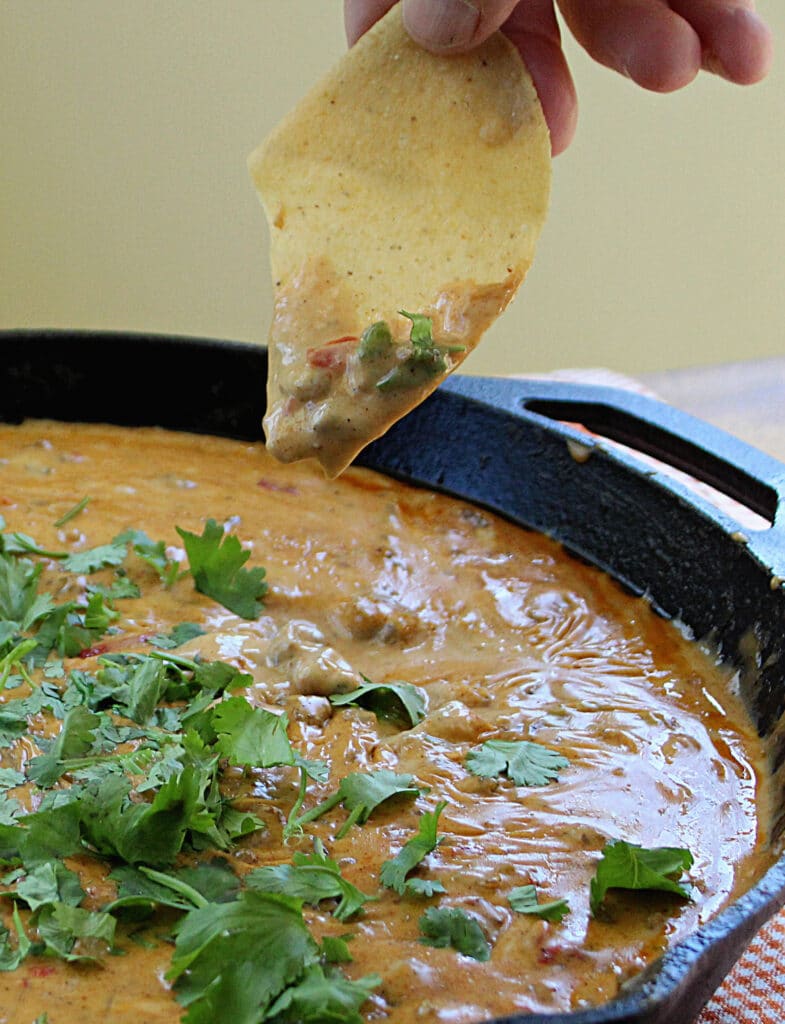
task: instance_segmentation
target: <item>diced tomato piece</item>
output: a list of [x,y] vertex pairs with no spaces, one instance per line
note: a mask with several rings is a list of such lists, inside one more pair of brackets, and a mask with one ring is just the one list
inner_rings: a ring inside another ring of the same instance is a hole
[[297,489],[292,485],[280,484],[266,478],[260,478],[257,482],[258,486],[269,491],[285,493],[294,495],[298,493]]
[[34,977],[47,977],[54,973],[57,969],[54,965],[44,964],[35,964],[28,967],[28,973]]
[[79,658],[85,658],[96,657],[105,653],[109,649],[107,644],[99,644],[80,651],[78,655]]
[[343,368],[351,349],[355,346],[359,339],[355,336],[346,335],[328,342],[321,346],[312,348],[307,351],[307,362],[313,367],[334,370]]

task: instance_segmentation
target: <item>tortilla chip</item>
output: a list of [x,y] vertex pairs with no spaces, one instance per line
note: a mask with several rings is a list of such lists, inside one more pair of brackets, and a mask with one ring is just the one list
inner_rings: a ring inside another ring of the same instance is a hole
[[[270,370],[265,428],[269,450],[283,462],[315,456],[331,476],[337,474],[369,442],[426,397],[471,350],[514,295],[533,259],[536,240],[546,216],[550,186],[550,139],[535,89],[513,45],[499,32],[469,55],[433,56],[409,39],[397,5],[339,61],[250,157],[249,166],[270,225],[275,307],[269,340]],[[392,343],[374,346],[358,340],[368,327],[381,321],[389,326]],[[428,342],[426,324],[403,316],[400,311],[427,316],[432,322],[433,341]]]

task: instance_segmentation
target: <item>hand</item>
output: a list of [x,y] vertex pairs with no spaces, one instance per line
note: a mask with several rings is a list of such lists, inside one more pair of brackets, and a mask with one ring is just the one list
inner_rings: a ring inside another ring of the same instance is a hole
[[[702,67],[737,84],[752,84],[766,76],[773,51],[770,30],[754,12],[751,0],[557,0],[560,12],[578,42],[599,62],[623,74],[645,88],[660,92],[671,92],[690,83]],[[517,47],[534,80],[550,130],[553,155],[563,152],[574,136],[578,100],[562,48],[553,0],[403,0],[403,16],[407,30],[417,42],[435,53],[457,53],[472,49],[500,27]],[[345,23],[350,46],[393,5],[394,0],[345,0]]]

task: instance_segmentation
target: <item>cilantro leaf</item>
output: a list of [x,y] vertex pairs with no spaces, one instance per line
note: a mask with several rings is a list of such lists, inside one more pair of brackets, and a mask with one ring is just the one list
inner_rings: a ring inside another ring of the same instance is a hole
[[383,392],[395,391],[419,386],[435,376],[447,373],[449,368],[445,356],[451,353],[464,351],[463,346],[449,346],[437,344],[433,337],[431,318],[422,314],[414,314],[399,309],[399,314],[410,320],[412,324],[410,333],[411,353],[406,359],[389,370],[375,385],[377,389]]
[[267,585],[264,581],[265,569],[258,567],[248,570],[242,568],[250,556],[249,552],[243,549],[237,537],[228,533],[214,520],[209,518],[200,536],[176,526],[178,533],[184,541],[190,569],[197,590],[244,618],[251,619],[258,617],[262,607],[262,600],[267,592]]
[[512,889],[509,894],[509,902],[513,910],[517,912],[532,915],[553,922],[560,922],[569,912],[570,908],[566,899],[553,900],[542,904],[538,903],[535,885],[529,884]]
[[89,711],[84,705],[78,705],[67,712],[60,731],[47,753],[31,759],[27,767],[28,779],[42,788],[51,788],[66,770],[63,763],[68,758],[78,757],[87,753],[93,746],[96,731],[100,723],[100,716]]
[[252,890],[283,894],[300,899],[314,905],[326,899],[340,899],[333,915],[339,920],[346,920],[356,914],[366,902],[375,898],[364,894],[342,876],[338,864],[327,856],[322,843],[317,839],[314,843],[314,852],[310,854],[294,853],[293,863],[267,866],[253,870],[246,877],[246,883]]
[[[145,659],[133,664],[128,670],[121,674],[122,681],[117,694],[117,707],[124,715],[137,724],[144,725],[150,721],[167,687],[166,664],[152,659]],[[114,675],[109,670],[99,673],[99,680],[108,682]]]
[[384,321],[378,321],[365,328],[360,338],[357,350],[360,360],[366,361],[387,355],[391,350],[394,344],[389,325]]
[[158,634],[150,639],[150,642],[160,649],[172,649],[178,647],[194,638],[205,634],[205,630],[196,624],[188,622],[183,622],[175,626],[169,634]]
[[17,884],[11,895],[24,901],[32,912],[47,904],[61,902],[70,906],[79,906],[85,894],[81,887],[78,875],[67,867],[62,861],[53,861],[40,864],[28,872]]
[[436,880],[416,877],[406,879],[405,888],[405,892],[413,896],[424,899],[437,895],[443,894],[447,891],[442,883]]
[[7,710],[7,706],[0,705],[0,748],[10,746],[20,737],[28,731],[28,725],[25,717],[21,717]]
[[116,922],[110,914],[92,911],[60,902],[46,903],[36,916],[36,924],[39,935],[49,952],[70,962],[81,961],[93,961],[112,947]]
[[22,623],[36,598],[38,581],[43,569],[41,562],[36,564],[28,559],[12,557],[4,553],[0,558],[0,618],[17,623]]
[[362,825],[377,807],[392,797],[400,795],[413,798],[419,795],[421,791],[414,783],[414,777],[409,774],[397,774],[385,769],[370,773],[352,773],[343,778],[339,786],[342,801],[346,809],[353,813],[359,811],[356,821]]
[[349,963],[353,962],[353,958],[349,950],[347,940],[354,937],[350,935],[344,936],[330,936],[328,935],[323,937],[320,948],[320,952],[323,959],[328,963]]
[[490,957],[490,946],[477,920],[458,908],[448,908],[430,907],[420,919],[419,926],[423,937],[420,942],[440,948],[451,947],[463,954],[480,961],[487,961]]
[[618,839],[605,846],[594,877],[590,884],[590,905],[592,913],[596,915],[600,909],[609,889],[645,890],[666,891],[690,900],[690,892],[676,881],[683,871],[688,871],[694,861],[689,849],[662,847],[649,849]]
[[25,774],[17,769],[9,767],[0,767],[0,790],[5,790],[23,785],[25,781]]
[[179,574],[179,564],[168,557],[165,541],[154,542],[143,530],[135,529],[128,529],[114,538],[114,543],[130,543],[134,554],[155,570],[167,588],[175,582]]
[[317,962],[318,948],[303,919],[299,901],[280,895],[247,891],[230,903],[210,905],[188,912],[178,925],[175,949],[167,976],[174,984],[176,999],[189,1010],[184,1019],[189,1024],[256,1024],[265,1019],[268,1007],[288,986],[296,982],[308,967]]
[[539,744],[528,741],[511,741],[489,740],[468,752],[465,763],[469,771],[476,775],[491,778],[505,773],[518,786],[535,786],[544,785],[558,778],[559,770],[568,766],[569,762],[563,756],[552,750]]
[[355,823],[363,824],[379,805],[394,796],[404,796],[412,798],[420,795],[421,791],[414,783],[413,775],[407,774],[397,774],[384,768],[372,773],[352,773],[343,778],[336,793],[298,818],[293,824],[299,826],[316,819],[340,803],[351,813],[344,824],[336,834],[336,838],[342,838]]
[[11,797],[6,793],[0,794],[0,824],[9,825],[15,825],[20,817],[24,815],[24,810],[20,802],[15,798]]
[[103,634],[113,622],[119,618],[119,613],[106,603],[104,595],[96,592],[89,595],[88,603],[83,615],[83,621],[86,628],[99,634]]
[[120,566],[125,560],[127,556],[127,548],[125,543],[114,541],[108,544],[100,545],[88,550],[71,554],[66,557],[62,563],[63,568],[71,572],[82,574],[91,574],[103,568]]
[[236,896],[240,883],[234,872],[226,861],[215,858],[211,861],[198,863],[193,867],[181,868],[167,874],[144,867],[136,868],[129,865],[120,865],[108,877],[118,883],[117,898],[103,910],[109,912],[128,907],[149,907],[157,905],[188,911],[215,903],[226,902]]
[[[44,863],[68,857],[83,851],[80,830],[80,815],[75,793],[70,792],[62,796],[65,802],[47,805],[43,802],[36,812],[26,815],[21,820],[22,826],[17,831],[18,852],[28,871]],[[8,835],[6,840],[10,844],[12,836]]]
[[239,879],[227,861],[219,857],[214,857],[209,860],[200,862],[193,866],[180,868],[174,873],[177,879],[185,883],[202,895],[206,900],[212,903],[223,903],[234,897],[239,889],[240,885]]
[[405,682],[376,684],[363,675],[363,685],[348,693],[330,695],[330,701],[335,706],[342,706],[350,704],[359,704],[372,710],[379,718],[402,719],[412,726],[417,725],[425,716],[427,698],[425,692],[420,688]]
[[363,1019],[358,1010],[373,990],[381,984],[381,977],[375,974],[369,975],[356,981],[349,980],[336,971],[314,964],[307,968],[302,978],[294,985],[286,989],[270,1007],[269,1018],[277,1024],[326,1024],[332,1022],[343,1024],[363,1024]]
[[96,785],[88,786],[80,793],[79,806],[80,819],[85,838],[99,854],[118,857],[130,864],[146,864],[165,867],[170,865],[182,848],[187,831],[193,823],[202,793],[202,786],[207,780],[193,765],[186,765],[179,774],[172,776],[162,785],[150,803],[135,803],[130,800],[131,783],[124,776],[108,775]]
[[[415,895],[422,895],[422,889],[418,886],[410,886],[406,877],[423,859],[440,845],[444,838],[437,836],[438,819],[447,802],[438,802],[434,812],[425,812],[421,817],[417,835],[406,843],[395,857],[383,863],[380,872],[380,882],[402,895],[407,889]],[[432,883],[428,895],[440,890],[436,887],[440,883]]]
[[436,346],[433,336],[432,319],[426,315],[410,313],[400,309],[399,314],[410,320],[412,324],[410,337],[415,353],[418,357],[423,358],[430,354]]
[[253,767],[269,767],[277,765],[293,765],[296,760],[287,735],[288,717],[284,714],[278,715],[265,709],[252,706],[244,697],[238,696],[223,700],[212,709],[211,724],[217,735],[216,750],[232,764]]
[[108,585],[93,583],[87,585],[86,590],[88,594],[99,593],[108,601],[137,598],[141,595],[138,585],[129,578],[123,569],[117,569],[112,583]]

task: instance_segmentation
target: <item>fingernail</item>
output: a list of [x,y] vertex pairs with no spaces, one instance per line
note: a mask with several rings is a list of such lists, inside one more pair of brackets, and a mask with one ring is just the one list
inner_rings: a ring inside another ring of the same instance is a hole
[[460,48],[470,43],[480,19],[480,11],[468,0],[403,0],[403,19],[407,30],[415,40],[426,47],[441,50]]
[[705,52],[702,63],[704,69],[711,73],[723,78],[730,79],[730,75],[718,56],[710,52]]

